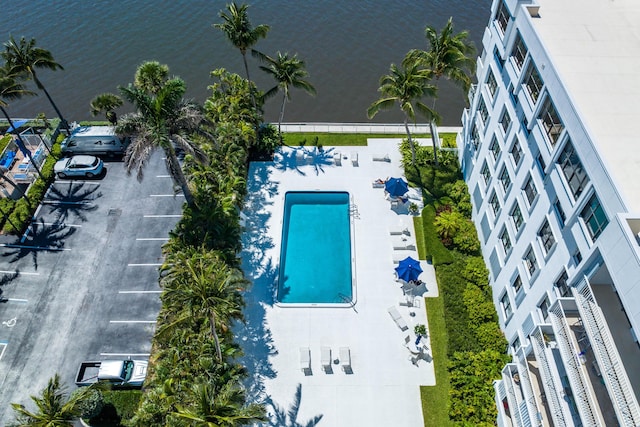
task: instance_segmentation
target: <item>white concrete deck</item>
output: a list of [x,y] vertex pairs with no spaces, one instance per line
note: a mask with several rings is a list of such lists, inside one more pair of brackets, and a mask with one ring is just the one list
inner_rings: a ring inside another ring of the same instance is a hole
[[[301,385],[301,396],[297,421],[303,424],[321,415],[323,426],[423,426],[419,386],[435,384],[430,342],[426,339],[429,350],[427,358],[413,365],[404,339],[408,335],[414,340],[413,325],[426,322],[424,300],[418,297],[419,307],[411,309],[398,303],[405,301],[400,285],[394,279],[393,254],[401,252],[417,258],[417,251],[393,251],[388,226],[397,225],[409,226],[411,239],[415,239],[412,216],[391,210],[382,188],[372,188],[374,179],[402,175],[397,139],[375,139],[366,147],[326,147],[321,155],[315,155],[315,147],[304,147],[310,159],[302,165],[296,163],[296,148],[285,147],[273,162],[253,163],[248,178],[249,195],[246,206],[246,231],[243,236],[243,267],[253,286],[246,295],[246,325],[237,327],[235,331],[245,353],[243,360],[251,375],[250,392],[255,400],[273,403],[267,407],[273,419],[270,425],[285,425],[283,417],[296,403],[296,389]],[[281,307],[274,304],[275,284],[278,272],[284,194],[292,190],[328,190],[347,191],[352,195],[355,244],[356,302],[353,308],[295,308]],[[333,359],[337,359],[340,346],[350,347],[353,374],[345,374],[338,363],[333,365],[332,373],[324,373],[320,361],[320,346],[330,346]],[[434,268],[422,261],[425,271],[420,278],[428,284],[425,296],[437,296]],[[300,368],[300,347],[308,347],[311,352],[311,375],[305,375]],[[386,310],[391,306],[396,306],[410,328],[402,332]],[[410,189],[410,199],[421,206],[421,198],[416,189]],[[333,157],[336,150],[342,153],[342,166],[334,165]],[[389,155],[391,162],[372,161],[374,155]],[[358,166],[353,166],[350,157],[351,152],[358,152]]]

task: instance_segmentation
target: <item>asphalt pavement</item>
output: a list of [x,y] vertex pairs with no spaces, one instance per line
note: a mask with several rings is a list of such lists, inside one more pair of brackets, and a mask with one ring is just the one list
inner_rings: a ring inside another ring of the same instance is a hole
[[107,171],[103,177],[84,180],[56,180],[49,190],[29,230],[22,237],[0,236],[0,295],[8,300],[0,305],[0,425],[6,425],[14,420],[10,402],[22,403],[33,409],[29,396],[39,393],[54,374],[58,373],[70,391],[75,390],[74,377],[81,361],[127,358],[148,359],[156,321],[160,307],[158,279],[158,268],[162,262],[161,246],[168,240],[168,234],[180,218],[185,197],[174,193],[172,181],[167,174],[161,153],[157,152],[149,160],[142,183],[127,175],[121,162],[105,162]]

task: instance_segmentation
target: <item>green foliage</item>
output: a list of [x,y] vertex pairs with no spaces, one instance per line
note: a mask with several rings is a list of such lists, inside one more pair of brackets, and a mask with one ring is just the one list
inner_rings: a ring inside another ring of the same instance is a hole
[[96,414],[92,416],[83,416],[84,419],[89,419],[91,427],[111,427],[125,425],[128,420],[132,419],[139,405],[142,395],[141,390],[107,390],[102,392],[102,400],[103,402],[101,410]]
[[477,236],[477,232],[474,224],[470,220],[466,219],[461,223],[457,233],[453,237],[453,246],[462,252],[469,255],[475,255],[480,253],[480,243]]
[[463,180],[459,179],[454,182],[445,185],[445,189],[447,196],[451,201],[455,209],[466,217],[471,218],[472,206],[469,192],[466,184]]
[[[32,209],[24,198],[22,198],[15,203],[13,212],[9,216],[9,220],[5,224],[3,231],[12,234],[16,234],[22,231],[31,218]],[[17,229],[13,227],[20,227]]]
[[455,148],[457,145],[456,140],[457,134],[455,133],[443,133],[438,135],[442,138],[442,147],[445,148]]
[[463,292],[463,300],[468,312],[469,320],[472,324],[479,325],[483,323],[493,321],[494,323],[497,321],[495,308],[491,301],[487,299],[481,288],[475,284],[472,283],[467,285]]
[[488,275],[489,273],[485,265],[483,257],[478,256],[468,256],[465,265],[461,272],[462,276],[469,282],[479,286],[482,290],[486,299],[491,300],[491,290],[488,284]]
[[[92,418],[98,415],[102,411],[104,404],[104,399],[101,391],[97,389],[93,389],[87,393],[80,402],[79,405],[80,413],[82,418],[87,419]],[[83,391],[83,389],[76,389],[72,394],[77,394]]]
[[443,245],[435,228],[435,209],[433,205],[426,205],[422,212],[422,220],[424,240],[425,240],[426,252],[425,256],[427,260],[431,259],[434,266],[450,263],[454,260],[449,250]]
[[501,331],[497,322],[497,317],[494,321],[481,324],[475,329],[478,342],[480,346],[486,350],[492,350],[496,352],[504,354],[505,350],[508,345],[503,332]]
[[437,215],[434,222],[435,228],[439,235],[445,245],[451,245],[453,239],[463,226],[466,220],[462,214],[456,211],[443,211]]

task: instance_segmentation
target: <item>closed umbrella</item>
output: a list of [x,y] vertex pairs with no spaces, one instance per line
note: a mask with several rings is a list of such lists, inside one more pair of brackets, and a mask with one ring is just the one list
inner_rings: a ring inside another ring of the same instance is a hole
[[390,196],[395,197],[400,197],[404,195],[404,194],[408,192],[408,183],[401,178],[389,178],[385,184],[385,189],[389,194]]
[[420,262],[416,260],[411,257],[407,257],[399,262],[398,266],[395,268],[398,278],[407,282],[413,281],[417,280],[419,276],[423,271],[420,265]]

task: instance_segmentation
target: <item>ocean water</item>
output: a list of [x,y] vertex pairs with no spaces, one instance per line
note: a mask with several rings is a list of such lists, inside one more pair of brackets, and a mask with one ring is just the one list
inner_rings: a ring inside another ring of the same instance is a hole
[[347,192],[288,192],[285,197],[285,207],[281,247],[280,266],[277,301],[284,303],[321,304],[326,303],[332,304],[349,302],[352,298],[351,239],[350,231],[349,196]]
[[[228,2],[196,0],[33,0],[29,2],[4,2],[0,12],[0,36],[5,42],[10,36],[36,38],[38,46],[48,49],[64,67],[63,71],[40,71],[39,76],[68,121],[90,119],[89,101],[101,92],[117,92],[117,86],[131,82],[137,65],[146,60],[157,60],[168,65],[172,73],[183,78],[188,85],[188,96],[200,101],[207,97],[211,69],[222,68],[245,75],[241,55],[212,24],[220,22],[218,14]],[[380,77],[388,72],[391,62],[398,63],[410,48],[427,48],[423,33],[426,24],[441,28],[452,15],[455,30],[468,30],[479,51],[482,34],[490,14],[490,0],[441,0],[419,1],[369,0],[317,0],[311,1],[257,0],[250,3],[249,16],[254,24],[268,24],[271,28],[267,38],[259,41],[255,48],[272,56],[277,51],[295,53],[306,62],[309,78],[319,93],[314,97],[295,90],[285,112],[285,121],[342,122],[367,122],[366,109],[378,96],[377,90]],[[441,86],[437,108],[443,116],[445,125],[458,125],[465,100],[460,91],[445,82]],[[11,102],[8,110],[13,117],[32,117],[41,112],[53,117],[54,113],[43,94]],[[262,90],[270,89],[275,83],[259,69],[257,61],[249,56],[250,74]],[[277,120],[281,97],[268,102],[265,108],[266,120]],[[397,122],[403,119],[398,110],[378,113],[375,122]],[[120,114],[131,109],[123,106]]]

